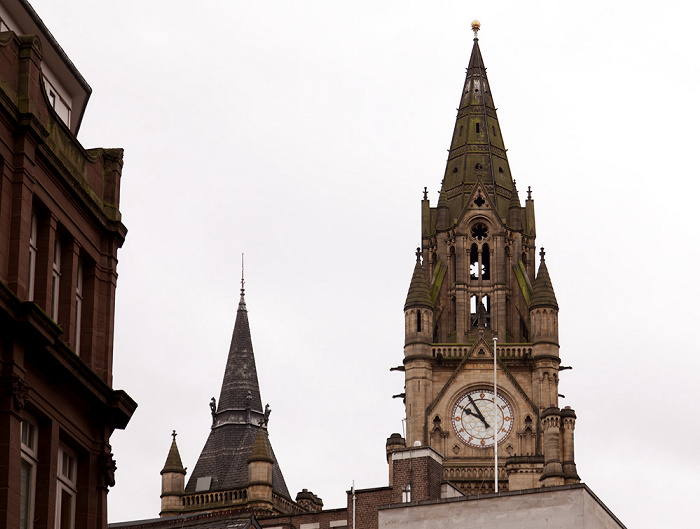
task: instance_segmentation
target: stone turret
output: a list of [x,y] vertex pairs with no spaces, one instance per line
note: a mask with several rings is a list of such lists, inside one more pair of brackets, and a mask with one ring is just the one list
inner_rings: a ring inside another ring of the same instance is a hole
[[544,468],[540,480],[543,486],[555,486],[564,485],[565,481],[561,460],[561,429],[562,415],[561,410],[557,407],[548,407],[542,414],[542,423],[544,454]]
[[565,482],[565,484],[580,483],[580,478],[577,473],[574,454],[574,434],[576,415],[574,410],[568,406],[561,410],[562,424],[562,451],[563,455],[562,466]]
[[273,499],[272,495],[273,489],[273,479],[272,475],[274,460],[271,455],[266,438],[265,432],[261,425],[258,431],[253,448],[250,455],[247,460],[248,468],[248,485],[247,489],[248,505],[257,513],[273,513]]
[[[409,420],[407,424],[409,438],[426,442],[422,433],[422,420],[412,413],[422,413],[429,403],[427,399],[430,394],[430,370],[431,344],[433,333],[433,305],[427,280],[422,266],[420,248],[416,252],[417,259],[404,308],[405,320],[405,332],[404,361],[406,377],[406,404]],[[421,392],[421,383],[424,388]]]
[[[405,345],[408,346],[414,344],[429,344],[432,338],[433,318],[433,305],[430,294],[429,286],[421,263],[420,254],[420,249],[417,249],[416,254],[417,260],[404,307],[405,319]],[[421,347],[421,354],[426,354],[425,348]]]
[[184,493],[185,485],[184,481],[187,470],[183,467],[176,441],[177,432],[173,431],[172,436],[173,438],[169,452],[164,466],[160,473],[162,477],[161,496],[161,509],[160,516],[169,516],[178,514],[180,510],[180,499]]
[[544,248],[540,252],[541,259],[537,277],[533,285],[532,293],[529,306],[530,310],[531,336],[533,345],[532,355],[536,363],[536,368],[533,374],[536,378],[534,387],[539,388],[539,405],[541,409],[558,406],[558,376],[560,360],[559,355],[558,328],[558,306],[546,264]]

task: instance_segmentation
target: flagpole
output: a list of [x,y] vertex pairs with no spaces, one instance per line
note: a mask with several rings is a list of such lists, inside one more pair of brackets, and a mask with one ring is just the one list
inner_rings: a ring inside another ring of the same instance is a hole
[[494,453],[495,487],[495,492],[498,493],[498,442],[497,438],[498,430],[497,414],[498,416],[497,399],[497,343],[498,339],[495,335],[493,338],[493,343],[494,361],[493,366],[494,386],[493,417],[494,439]]

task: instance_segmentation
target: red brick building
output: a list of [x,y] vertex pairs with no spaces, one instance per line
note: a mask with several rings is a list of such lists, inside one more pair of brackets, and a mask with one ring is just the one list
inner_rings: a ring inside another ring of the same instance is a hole
[[112,389],[113,337],[117,255],[127,233],[118,208],[123,153],[121,149],[85,149],[76,138],[91,89],[26,0],[1,0],[0,13],[0,527],[28,529],[99,529],[107,526],[107,491],[114,483],[115,465],[109,442],[113,429],[125,427],[137,405],[125,392]]

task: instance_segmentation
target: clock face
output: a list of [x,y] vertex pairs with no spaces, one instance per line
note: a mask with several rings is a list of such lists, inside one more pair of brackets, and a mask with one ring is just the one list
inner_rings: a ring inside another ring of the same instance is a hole
[[498,434],[498,443],[502,442],[510,433],[513,427],[514,417],[512,405],[500,393],[496,398],[497,410],[494,410],[494,394],[492,390],[474,390],[466,393],[459,398],[452,409],[451,420],[453,429],[460,440],[470,446],[478,448],[488,448],[494,446],[494,425]]

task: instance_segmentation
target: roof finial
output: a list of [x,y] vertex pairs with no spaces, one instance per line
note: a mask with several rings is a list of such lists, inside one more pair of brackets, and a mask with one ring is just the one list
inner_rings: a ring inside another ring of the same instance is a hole
[[244,282],[245,284],[244,277],[244,253],[242,253],[241,262],[241,296],[244,296],[245,291]]
[[424,187],[424,192],[423,190],[424,195],[423,196],[423,200],[427,200],[428,198],[428,196],[427,187]]
[[528,200],[531,200],[532,198],[532,193],[531,186],[528,186],[527,195],[528,193]]
[[421,250],[419,246],[416,250],[415,255],[416,253],[417,262],[420,262],[421,252]]
[[173,440],[174,442],[177,435],[176,430],[173,430],[172,434],[171,434],[173,438]]
[[474,33],[474,39],[478,41],[478,32],[480,29],[480,22],[477,20],[473,20],[471,24],[471,28]]
[[545,252],[544,247],[541,247],[540,254],[541,260],[544,261],[545,256]]

